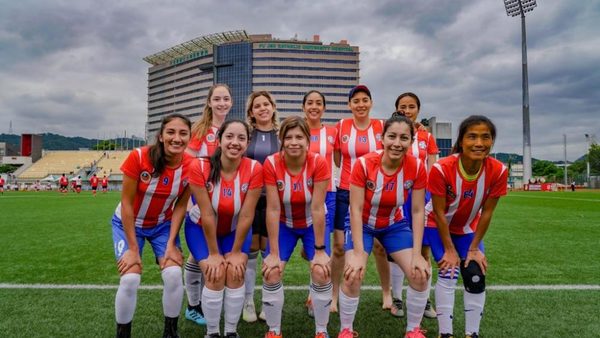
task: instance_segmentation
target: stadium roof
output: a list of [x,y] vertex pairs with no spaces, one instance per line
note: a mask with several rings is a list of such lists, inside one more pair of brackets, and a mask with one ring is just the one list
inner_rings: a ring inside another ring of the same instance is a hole
[[214,45],[219,45],[230,42],[249,41],[250,39],[245,30],[237,30],[235,31],[231,31],[216,33],[199,37],[162,51],[143,58],[143,60],[153,65],[154,66],[167,63],[178,57],[182,57],[191,53],[202,50],[206,50]]

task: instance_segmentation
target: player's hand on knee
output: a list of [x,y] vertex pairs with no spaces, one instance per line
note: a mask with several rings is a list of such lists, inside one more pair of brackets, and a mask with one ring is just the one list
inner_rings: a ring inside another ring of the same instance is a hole
[[311,262],[311,273],[315,274],[321,278],[321,279],[326,280],[330,278],[331,274],[330,262],[330,258],[325,251],[320,250],[316,250],[312,261]]
[[183,264],[183,256],[180,249],[176,246],[172,244],[167,243],[164,259],[163,258],[162,263],[160,266],[161,269],[164,269],[167,265],[168,261],[171,261],[177,265],[181,267]]
[[218,280],[221,279],[225,270],[225,261],[222,255],[218,254],[209,254],[205,261],[206,265],[206,270],[205,275],[207,280],[212,283],[217,283]]
[[420,253],[412,254],[411,265],[411,273],[412,277],[418,280],[427,280],[429,277],[429,266],[427,262]]
[[466,257],[464,266],[467,267],[470,261],[475,261],[479,266],[481,270],[484,275],[486,274],[488,264],[485,255],[481,250],[477,249],[469,249],[469,250]]
[[129,271],[133,267],[137,265],[142,271],[142,265],[141,258],[138,251],[128,249],[119,260],[117,265],[119,273],[122,275]]
[[269,281],[270,277],[274,277],[273,273],[276,273],[281,274],[282,268],[282,263],[278,255],[275,255],[271,253],[269,253],[269,254],[263,261],[262,270],[263,278],[267,279]]
[[449,250],[445,250],[444,254],[442,258],[438,263],[438,265],[442,274],[446,274],[447,271],[450,270],[451,278],[454,278],[455,269],[460,267],[460,259],[455,249],[453,248]]
[[230,269],[232,273],[234,281],[239,281],[243,280],[245,274],[246,268],[247,256],[240,252],[230,252],[225,255],[225,259],[227,264],[228,269]]

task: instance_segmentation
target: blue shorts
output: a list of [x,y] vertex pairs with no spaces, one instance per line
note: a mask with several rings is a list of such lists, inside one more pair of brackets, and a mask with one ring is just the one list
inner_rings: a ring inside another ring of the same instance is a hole
[[[185,234],[186,242],[191,253],[195,260],[199,262],[207,258],[209,254],[208,248],[202,227],[194,222],[186,215],[185,224]],[[235,239],[236,231],[235,231],[223,236],[217,236],[217,242],[219,253],[222,255],[231,252]],[[249,253],[252,240],[252,231],[250,228],[242,246],[242,252],[247,254]]]
[[[145,228],[135,227],[136,237],[138,244],[140,257],[142,255],[145,242],[145,240],[149,240],[156,258],[158,259],[164,257],[167,243],[169,237],[171,225],[171,221],[169,220],[150,228]],[[116,215],[113,215],[112,222],[112,231],[114,246],[115,257],[117,261],[121,259],[125,251],[129,249],[122,222]],[[176,236],[176,245],[181,251],[181,246],[179,236]]]
[[337,189],[336,196],[335,216],[334,221],[334,229],[344,231],[345,229],[350,227],[349,210],[349,190],[343,189]]
[[[386,228],[375,230],[366,226],[363,226],[363,244],[365,252],[369,254],[371,253],[373,246],[374,238],[377,238],[385,249],[385,251],[389,254],[405,249],[413,247],[413,234],[409,224],[405,219]],[[346,251],[354,249],[350,227],[345,232],[345,249]]]
[[[432,253],[434,258],[437,263],[442,259],[445,251],[437,228],[431,227],[426,227],[424,233],[424,238],[426,238],[431,248]],[[453,243],[461,260],[466,259],[469,247],[474,237],[475,233],[471,233],[462,235],[450,234]],[[482,240],[479,245],[479,249],[484,253],[484,245]]]
[[[284,223],[280,223],[279,232],[279,252],[280,260],[287,262],[291,256],[299,239],[301,239],[303,244],[303,248],[307,258],[309,261],[313,259],[315,252],[314,248],[315,244],[314,230],[312,226],[301,229],[294,229],[287,227]],[[324,243],[326,247],[327,254],[330,255],[330,237],[328,233],[325,233]],[[267,256],[270,251],[270,244],[267,244],[266,251]]]
[[326,230],[328,234],[334,231],[334,224],[336,205],[336,192],[332,191],[328,191],[326,195],[326,197],[325,201],[327,214],[326,215]]

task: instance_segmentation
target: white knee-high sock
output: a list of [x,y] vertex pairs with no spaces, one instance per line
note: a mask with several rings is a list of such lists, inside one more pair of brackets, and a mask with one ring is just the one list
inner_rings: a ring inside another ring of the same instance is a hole
[[402,300],[403,298],[402,293],[404,278],[405,277],[404,272],[399,265],[394,262],[389,262],[391,276],[392,296],[397,299]]
[[440,334],[448,333],[449,334],[453,334],[453,326],[452,322],[453,318],[453,312],[455,297],[455,288],[457,284],[457,277],[453,278],[439,276],[435,288],[435,297],[437,316]]
[[137,298],[137,290],[140,285],[141,275],[136,273],[128,273],[120,277],[120,282],[115,299],[115,310],[116,322],[119,324],[126,324],[132,321],[135,310]]
[[429,288],[423,291],[418,291],[414,290],[411,286],[408,286],[407,291],[406,303],[407,313],[407,332],[412,331],[416,327],[420,327],[420,325],[423,315],[429,293]]
[[225,287],[224,304],[224,316],[225,322],[224,329],[224,333],[228,333],[237,332],[237,327],[244,303],[245,287],[242,285],[240,288],[232,289]]
[[340,326],[340,331],[346,329],[353,331],[353,323],[357,310],[359,302],[360,297],[350,297],[345,294],[340,287],[339,296],[339,300]]
[[207,334],[209,335],[213,333],[220,333],[220,320],[223,303],[224,290],[210,290],[209,288],[205,287],[202,292],[202,308],[206,322],[207,326]]
[[182,272],[180,266],[171,266],[162,270],[161,274],[163,282],[163,310],[166,317],[174,318],[179,316],[181,310],[183,299],[183,292]]
[[196,306],[201,302],[203,283],[204,279],[200,268],[198,264],[187,261],[185,264],[184,276],[185,282],[185,287],[188,300],[188,304],[191,306]]
[[282,282],[278,282],[280,283],[268,285],[263,283],[262,294],[262,299],[263,305],[262,309],[264,310],[266,317],[266,321],[270,331],[274,331],[275,333],[280,334],[281,330],[281,322],[282,312],[284,301],[284,292]]
[[312,300],[316,330],[315,333],[323,332],[327,332],[327,327],[329,319],[330,307],[332,299],[332,289],[333,287],[331,282],[324,285],[316,285],[313,283],[311,283],[310,291],[310,295]]
[[245,277],[245,302],[249,302],[254,303],[254,291],[256,283],[256,271],[259,251],[253,251],[249,253],[248,260],[246,268]]
[[486,295],[485,291],[479,294],[475,294],[464,291],[464,300],[465,322],[465,332],[468,334],[479,333],[480,324],[483,314],[484,307]]

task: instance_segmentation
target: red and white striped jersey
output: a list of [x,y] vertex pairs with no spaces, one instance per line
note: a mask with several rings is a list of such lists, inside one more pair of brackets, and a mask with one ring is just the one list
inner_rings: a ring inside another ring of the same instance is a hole
[[409,153],[419,158],[426,166],[428,155],[435,155],[439,153],[439,150],[436,143],[435,139],[432,134],[425,130],[418,129],[415,136],[412,146],[409,150]]
[[323,125],[321,128],[315,129],[311,129],[310,150],[313,152],[317,153],[326,160],[331,179],[328,187],[328,191],[336,192],[336,186],[334,183],[334,161],[333,157],[335,144],[335,140],[337,133],[336,127]]
[[348,190],[349,188],[351,171],[356,159],[363,155],[383,148],[381,142],[383,131],[383,121],[371,118],[369,127],[363,130],[359,130],[354,124],[354,119],[341,119],[336,126],[337,130],[337,134],[335,146],[335,150],[339,150],[341,155],[341,164],[339,188]]
[[[462,177],[459,168],[459,154],[454,154],[439,160],[434,164],[429,175],[428,190],[434,195],[446,197],[445,213],[451,234],[466,234],[475,232],[478,224],[482,208],[488,198],[498,198],[507,194],[508,169],[499,161],[490,157],[484,159],[482,168],[476,180],[468,181]],[[431,227],[436,227],[435,216],[432,211],[428,216],[426,226]]]
[[412,189],[424,189],[427,184],[427,177],[424,162],[411,155],[405,154],[402,164],[394,174],[388,175],[383,172],[381,163],[383,154],[381,150],[360,157],[354,166],[352,171],[351,184],[364,189],[365,193],[362,218],[363,224],[373,229],[385,228],[406,218],[402,206],[407,199]]
[[216,135],[218,131],[218,128],[212,125],[208,130],[206,135],[201,138],[197,138],[193,137],[188,144],[188,149],[191,150],[196,157],[203,157],[212,156],[216,150],[218,145],[218,141]]
[[[243,156],[234,179],[226,180],[221,177],[218,183],[214,184],[208,180],[210,175],[211,166],[209,159],[199,159],[194,162],[191,168],[189,182],[193,185],[206,187],[215,215],[218,236],[224,236],[236,230],[238,221],[238,216],[245,200],[246,195],[249,190],[262,188],[263,184],[263,175],[261,163]],[[200,225],[202,224],[199,207],[196,203],[189,212],[191,220]]]
[[[183,160],[180,166],[176,168],[170,168],[166,167],[161,175],[157,177],[153,177],[154,168],[149,156],[149,147],[145,146],[133,150],[121,166],[121,171],[127,176],[137,180],[137,190],[134,202],[134,222],[136,227],[150,228],[162,223],[171,219],[173,205],[177,198],[181,195],[188,184],[187,180],[188,178],[190,165],[193,157],[185,153]],[[121,219],[121,203],[119,203],[115,211],[115,215]]]
[[324,181],[330,179],[330,174],[328,170],[326,161],[318,154],[311,152],[307,153],[305,164],[301,172],[296,175],[291,175],[286,167],[283,153],[279,152],[272,155],[268,156],[264,163],[264,181],[266,185],[271,185],[276,186],[279,194],[280,206],[281,210],[280,217],[280,221],[290,228],[306,228],[313,225],[312,219],[311,204],[314,183]]

